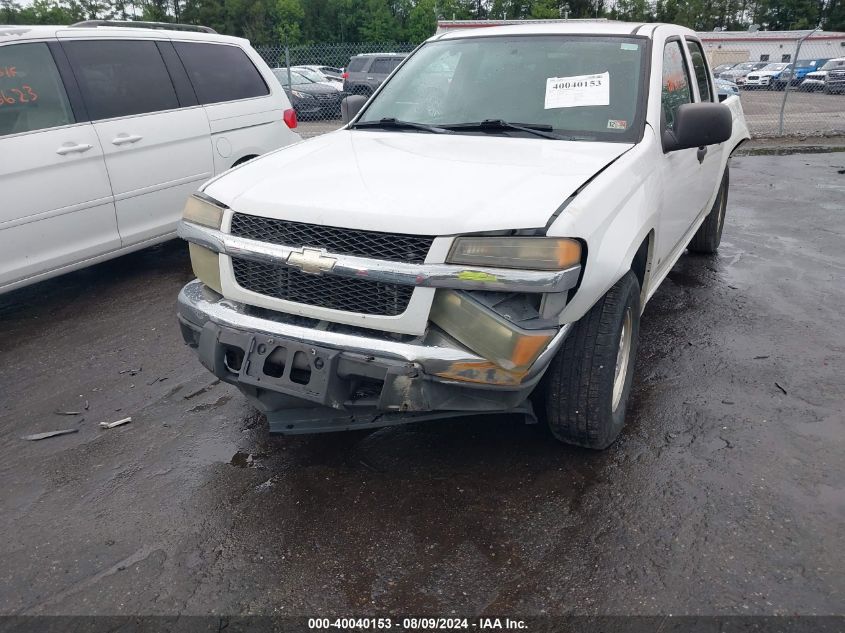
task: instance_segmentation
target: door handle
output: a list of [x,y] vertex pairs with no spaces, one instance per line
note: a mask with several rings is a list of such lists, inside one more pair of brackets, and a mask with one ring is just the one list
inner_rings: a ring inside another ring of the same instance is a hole
[[144,137],[137,135],[131,135],[121,134],[112,140],[112,144],[119,146],[121,145],[130,144],[140,141]]
[[702,163],[708,151],[706,146],[702,146],[698,148],[697,153],[698,163]]
[[63,156],[73,153],[82,153],[90,150],[93,146],[89,144],[77,144],[73,145],[64,145],[57,149],[56,153]]

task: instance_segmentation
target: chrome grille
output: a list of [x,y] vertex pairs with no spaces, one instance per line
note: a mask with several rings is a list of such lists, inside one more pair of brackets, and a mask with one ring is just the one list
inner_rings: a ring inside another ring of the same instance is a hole
[[423,264],[433,241],[434,237],[357,230],[286,221],[243,214],[234,214],[230,233],[237,236],[293,247],[323,248],[330,253],[360,256],[383,260]]
[[[379,283],[364,279],[342,278],[328,274],[316,275],[304,273],[298,269],[285,266],[261,263],[233,257],[233,270],[236,281],[242,288],[274,298],[331,309],[371,315],[398,316],[406,310],[413,291],[413,286]],[[234,214],[230,233],[238,236],[297,248],[302,247],[321,248],[330,253],[366,257],[375,259],[411,263],[424,263],[434,237],[357,230],[286,221],[243,214]]]
[[232,262],[236,282],[245,289],[271,297],[325,308],[371,315],[394,316],[400,315],[407,309],[414,287],[326,275],[311,275],[294,268],[272,265],[233,257]]

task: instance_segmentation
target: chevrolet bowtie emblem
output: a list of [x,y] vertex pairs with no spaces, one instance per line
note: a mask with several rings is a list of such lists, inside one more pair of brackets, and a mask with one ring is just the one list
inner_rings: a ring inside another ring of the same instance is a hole
[[287,259],[287,265],[298,268],[303,272],[310,274],[319,274],[330,271],[338,260],[334,258],[324,255],[320,250],[304,248],[299,252],[292,252]]

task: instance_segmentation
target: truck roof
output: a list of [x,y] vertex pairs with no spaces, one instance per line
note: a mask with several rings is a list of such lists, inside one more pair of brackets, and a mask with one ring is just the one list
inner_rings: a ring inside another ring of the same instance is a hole
[[573,20],[535,21],[529,20],[519,24],[495,25],[485,26],[482,20],[475,23],[463,25],[455,23],[454,28],[433,37],[437,40],[502,35],[514,35],[518,34],[529,35],[584,34],[609,35],[638,35],[651,36],[657,27],[664,26],[670,26],[678,32],[696,36],[695,32],[687,28],[675,25],[666,25],[658,23],[651,23],[591,20]]

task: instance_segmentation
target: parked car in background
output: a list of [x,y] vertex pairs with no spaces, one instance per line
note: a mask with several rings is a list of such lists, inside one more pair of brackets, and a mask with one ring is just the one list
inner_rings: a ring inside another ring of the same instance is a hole
[[724,101],[727,97],[741,94],[740,93],[739,88],[734,82],[716,77],[714,80],[717,91],[720,101]]
[[343,80],[342,73],[343,75],[344,69],[335,67],[319,65],[300,65],[299,68],[307,68],[320,73],[328,80],[332,81],[336,81],[342,84]]
[[779,77],[775,82],[775,88],[779,90],[784,89],[787,85],[794,86],[800,86],[803,82],[807,74],[820,69],[830,59],[811,59],[799,60],[783,71]]
[[845,57],[842,57],[829,60],[818,70],[807,73],[801,85],[801,90],[813,92],[811,91],[825,90],[826,86],[826,78],[830,71],[836,70],[845,69]]
[[272,72],[281,84],[293,105],[298,118],[302,120],[325,118],[336,118],[340,116],[340,106],[342,95],[337,89],[324,83],[318,83],[311,80],[302,74],[286,68],[274,68]]
[[758,70],[768,65],[768,62],[746,62],[738,64],[729,70],[720,73],[719,77],[733,82],[740,86],[744,84],[747,74],[753,71]]
[[785,70],[791,65],[787,63],[771,63],[757,70],[751,71],[745,76],[744,87],[748,89],[772,89],[776,81]]
[[[635,364],[640,319],[644,307],[684,252],[714,253],[719,246],[727,208],[730,154],[749,136],[738,96],[717,103],[704,50],[695,32],[675,25],[574,22],[454,30],[422,44],[371,98],[353,95],[344,100],[346,127],[273,154],[209,182],[187,203],[179,234],[192,244],[198,278],[181,289],[177,314],[184,339],[213,374],[234,385],[267,416],[271,433],[304,433],[361,429],[468,414],[507,412],[544,420],[559,440],[596,449],[609,447],[623,429]],[[447,72],[449,88],[435,110],[421,98],[418,85],[436,85]],[[325,182],[343,183],[343,196]]]
[[338,80],[332,80],[322,73],[308,66],[294,66],[290,69],[296,72],[314,82],[319,84],[328,86],[340,92],[343,92],[343,83],[342,79]]
[[344,80],[344,92],[351,94],[370,96],[404,59],[407,55],[403,53],[374,53],[357,55],[351,58],[346,70],[343,74]]
[[715,77],[719,77],[720,73],[724,72],[733,68],[738,64],[735,63],[724,63],[719,65],[712,69],[713,74]]
[[202,27],[143,28],[146,22],[119,23],[100,21],[70,26],[13,26],[0,29],[0,192],[0,293],[173,238],[183,201],[209,178],[254,157],[300,140],[285,122],[295,125],[291,105],[266,64],[246,40],[218,35]]
[[845,68],[836,68],[829,71],[826,77],[824,90],[826,94],[840,94],[845,92]]

